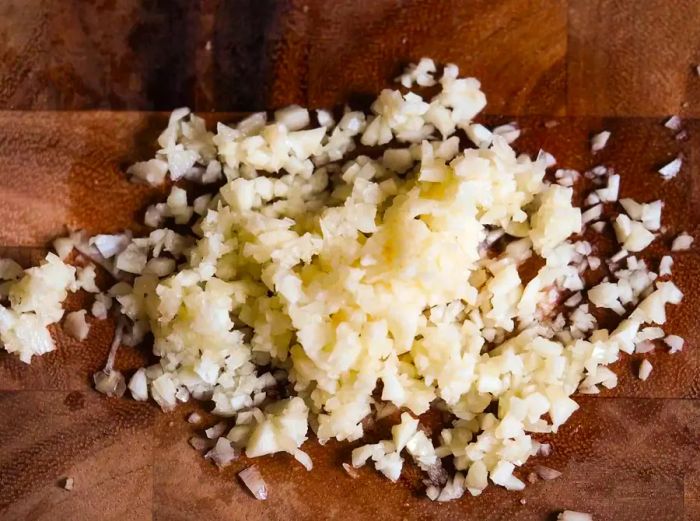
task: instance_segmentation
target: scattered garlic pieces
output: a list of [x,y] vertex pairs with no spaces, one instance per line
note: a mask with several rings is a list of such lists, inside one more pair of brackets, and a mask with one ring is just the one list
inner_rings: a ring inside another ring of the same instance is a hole
[[684,339],[676,335],[669,335],[664,338],[664,343],[670,347],[669,353],[673,354],[682,350],[684,345]]
[[594,135],[591,140],[591,152],[595,154],[605,148],[606,145],[612,133],[608,131],[603,131]]
[[671,251],[681,251],[688,250],[694,242],[694,238],[690,235],[685,232],[681,232],[672,242]]
[[683,162],[683,161],[679,156],[658,170],[664,180],[668,180],[674,178],[680,172]]
[[680,118],[676,115],[672,115],[664,124],[664,127],[674,131],[680,131],[681,129],[682,122]]
[[641,363],[638,375],[639,379],[645,381],[650,375],[652,371],[653,367],[651,363],[645,358]]
[[85,320],[86,312],[85,310],[79,310],[67,314],[63,326],[65,332],[77,340],[82,341],[86,339],[88,335],[90,326]]

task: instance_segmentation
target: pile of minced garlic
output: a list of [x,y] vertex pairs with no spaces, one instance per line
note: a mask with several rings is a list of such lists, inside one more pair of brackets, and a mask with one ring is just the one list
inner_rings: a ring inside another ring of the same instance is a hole
[[[583,174],[570,170],[549,171],[556,160],[544,151],[535,159],[516,153],[509,144],[520,134],[515,124],[491,129],[471,121],[487,104],[477,79],[458,77],[457,66],[447,65],[439,76],[432,60],[423,59],[399,78],[405,90],[382,90],[368,114],[347,109],[336,123],[331,112],[292,106],[275,112],[273,120],[258,112],[232,127],[219,123],[214,134],[187,108],[173,111],[154,159],[133,165],[128,172],[134,179],[154,185],[179,180],[210,184],[219,190],[193,199],[184,188],[174,185],[166,201],[148,208],[145,221],[154,228],[148,237],[132,238],[131,234],[87,236],[78,232],[57,240],[44,265],[24,270],[8,259],[0,264],[8,306],[0,308],[0,336],[5,348],[26,362],[55,348],[47,326],[61,320],[66,292],[83,289],[96,295],[89,313],[102,320],[112,311],[122,315],[106,369],[94,376],[99,390],[120,396],[125,390],[124,377],[111,366],[119,344],[137,345],[150,331],[158,364],[138,370],[127,383],[135,400],[154,399],[165,411],[191,399],[213,401],[215,415],[231,419],[207,429],[205,438],[191,441],[219,466],[226,466],[242,452],[251,457],[285,451],[311,470],[312,461],[301,448],[312,429],[319,442],[362,439],[364,418],[398,409],[403,412],[389,439],[354,449],[348,470],[370,463],[390,480],[397,480],[408,457],[426,473],[427,495],[438,502],[481,493],[490,482],[514,491],[526,487],[517,470],[530,456],[551,450],[532,435],[555,432],[579,408],[572,395],[616,386],[617,375],[607,367],[624,353],[647,352],[655,339],[664,339],[673,353],[683,347],[683,339],[663,332],[666,303],[679,304],[683,295],[669,279],[673,258],[665,255],[657,272],[634,255],[653,242],[661,227],[662,202],[618,201],[619,176],[603,166],[584,173],[597,187],[587,196],[584,211],[572,205],[573,186]],[[601,232],[610,211],[620,250],[610,259],[599,259],[581,235],[585,227]],[[427,436],[418,418],[432,406],[452,414],[452,423],[433,438]],[[90,333],[85,310],[68,314],[63,327],[81,340]],[[620,325],[612,331],[597,328],[593,305],[619,313]],[[95,284],[95,265],[110,272],[119,281],[104,293]],[[542,258],[542,266],[530,280],[521,279],[521,266],[532,257]],[[603,282],[586,290],[582,275],[587,270],[608,270]],[[264,498],[268,492],[254,467],[242,478]],[[63,263],[75,248],[90,263],[78,269]],[[431,100],[409,90],[415,84],[440,90]],[[611,134],[594,136],[593,153],[603,149]],[[191,234],[182,236],[163,224],[191,225]],[[678,236],[673,249],[689,248],[691,236]],[[457,472],[450,476],[442,465],[450,457]],[[652,366],[645,360],[639,377],[648,378]]]

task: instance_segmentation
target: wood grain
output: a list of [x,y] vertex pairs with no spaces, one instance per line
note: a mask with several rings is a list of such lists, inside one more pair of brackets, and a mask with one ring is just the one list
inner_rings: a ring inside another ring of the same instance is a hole
[[170,109],[184,104],[200,110],[256,110],[293,102],[319,106],[343,105],[350,95],[375,93],[408,62],[424,55],[459,64],[467,74],[479,76],[490,94],[489,110],[496,113],[564,113],[566,101],[566,4],[564,0],[449,1],[385,0],[364,1],[272,0],[216,0],[153,2],[134,0],[56,3],[43,0],[9,0],[0,5],[0,38],[7,43],[0,53],[0,108],[25,109]]
[[[14,420],[0,429],[0,439],[12,440],[0,448],[0,494],[0,516],[4,519],[51,519],[70,511],[84,519],[107,519],[113,514],[135,519],[182,520],[205,516],[213,520],[252,518],[350,519],[454,519],[468,515],[480,520],[545,519],[561,507],[593,512],[597,519],[699,519],[700,475],[697,466],[700,390],[700,329],[694,315],[700,304],[700,246],[689,251],[675,254],[674,278],[686,294],[685,304],[670,313],[669,331],[686,337],[689,346],[676,356],[660,351],[650,356],[655,369],[647,383],[635,378],[638,357],[626,357],[615,366],[621,385],[596,397],[581,397],[582,409],[558,436],[552,438],[556,453],[546,464],[565,471],[558,481],[531,486],[521,495],[490,488],[483,496],[440,506],[424,499],[418,471],[409,469],[398,485],[389,484],[370,469],[362,469],[362,481],[349,480],[338,463],[349,459],[350,444],[307,445],[316,467],[310,474],[284,454],[256,461],[271,486],[271,499],[265,503],[255,502],[236,481],[235,472],[250,463],[243,460],[221,474],[186,444],[194,428],[183,420],[192,405],[163,416],[154,406],[106,399],[92,391],[89,376],[104,363],[114,324],[94,320],[87,341],[81,344],[53,329],[59,349],[26,366],[7,353],[0,353],[0,415]],[[123,162],[148,157],[165,115],[128,112],[0,112],[0,155],[9,167],[0,172],[2,202],[0,214],[2,241],[18,245],[0,251],[29,265],[44,254],[41,244],[66,225],[93,231],[136,226],[142,205],[159,193],[124,181]],[[642,200],[665,199],[664,234],[650,249],[648,257],[652,267],[669,247],[671,238],[681,230],[700,233],[698,173],[700,122],[686,121],[689,141],[676,141],[658,118],[563,118],[552,128],[548,117],[518,117],[523,133],[516,148],[533,155],[542,147],[557,156],[559,166],[584,170],[601,163],[614,167],[622,176],[622,194]],[[677,179],[664,183],[655,172],[659,164],[681,153],[687,160]],[[116,366],[129,374],[148,359],[144,349],[122,349]],[[62,474],[75,474],[77,484],[99,482],[99,486],[67,494],[55,484]],[[594,158],[589,151],[589,136],[604,129],[613,131],[608,147]],[[86,304],[88,296],[77,294],[68,303],[69,310]],[[613,251],[611,234],[595,243],[603,251]],[[18,211],[32,203],[34,218],[25,220]],[[207,119],[231,121],[236,115],[208,114]],[[488,116],[484,122],[494,124],[510,119]],[[86,404],[82,410],[70,411],[73,402]],[[110,516],[96,514],[104,503]],[[133,479],[145,484],[136,491]],[[135,494],[133,505],[124,498]]]
[[569,5],[568,104],[570,114],[582,115],[657,116],[679,113],[690,116],[700,116],[700,76],[695,69],[700,62],[700,4],[695,0],[570,0]]
[[[695,315],[700,306],[700,121],[685,121],[690,140],[679,143],[662,124],[665,114],[700,116],[700,78],[693,69],[700,61],[700,0],[335,0],[94,0],[4,0],[0,10],[0,253],[30,266],[44,255],[47,242],[70,227],[98,231],[138,230],[142,209],[164,192],[128,183],[123,176],[126,164],[149,157],[166,113],[132,111],[166,110],[185,105],[210,113],[209,120],[234,118],[221,111],[252,111],[295,102],[313,106],[364,105],[409,62],[425,55],[459,64],[463,72],[480,78],[489,100],[487,123],[506,122],[516,116],[524,131],[516,147],[534,155],[541,147],[555,154],[561,166],[585,170],[599,163],[611,166],[622,175],[622,194],[646,201],[664,198],[664,233],[644,255],[654,267],[676,233],[686,229],[698,239],[691,251],[675,254],[674,277],[686,295],[684,305],[672,311],[667,329],[688,339],[684,352],[671,356],[660,349],[648,356],[655,367],[648,382],[635,378],[640,357],[626,357],[614,367],[620,386],[595,397],[580,397],[581,409],[552,441],[555,452],[545,463],[565,473],[556,481],[536,484],[517,494],[491,487],[481,496],[440,506],[425,499],[417,470],[410,465],[397,485],[388,482],[366,467],[358,481],[351,480],[338,464],[348,460],[352,445],[306,443],[316,468],[309,474],[284,454],[256,461],[272,490],[268,502],[257,502],[238,484],[235,473],[250,463],[243,459],[221,473],[187,445],[187,437],[198,429],[183,421],[193,404],[163,415],[154,405],[107,399],[92,390],[89,376],[103,364],[114,327],[110,321],[93,321],[87,342],[77,343],[53,328],[58,349],[27,366],[3,351],[0,355],[0,520],[89,520],[388,519],[551,520],[563,508],[592,512],[596,520],[700,521],[700,326]],[[150,357],[145,349],[120,349],[116,366],[128,375]],[[662,183],[655,169],[682,153],[685,166],[676,180]],[[589,152],[589,136],[605,128],[613,132],[608,147],[594,158]],[[602,252],[613,251],[611,234],[595,243]],[[78,293],[66,305],[75,310],[90,300]],[[75,479],[74,492],[62,490],[60,480],[69,476]],[[544,123],[565,114],[575,115],[548,129]],[[379,440],[389,426],[387,421],[369,435]]]
[[489,97],[488,111],[495,114],[565,114],[601,116],[661,116],[670,113],[700,116],[700,78],[694,69],[700,62],[700,4],[699,0],[477,0],[364,0],[227,0],[171,1],[115,0],[51,2],[47,0],[7,0],[0,5],[0,109],[171,109],[185,104],[201,111],[258,110],[295,102],[319,107],[342,105],[350,99],[362,103],[395,76],[407,62],[428,55],[442,62],[457,62],[465,73],[481,78]]
[[[91,232],[102,230],[114,232],[135,224],[135,217],[158,192],[143,186],[137,187],[127,181],[123,174],[127,165],[139,156],[152,155],[153,134],[168,120],[165,115],[140,115],[136,117],[127,113],[93,113],[85,117],[82,113],[32,112],[9,112],[1,114],[3,124],[0,130],[0,160],[4,166],[0,186],[3,197],[3,221],[8,224],[0,229],[0,244],[7,246],[42,246],[68,228],[76,229],[92,226]],[[150,137],[146,140],[141,139],[145,132]]]
[[[5,521],[18,520],[96,520],[121,519],[138,521],[151,519],[153,463],[152,427],[157,414],[154,407],[132,401],[108,399],[93,392],[72,392],[25,391],[0,393],[0,408],[5,419],[0,425],[0,439],[4,440],[0,458],[0,517]],[[63,490],[63,480],[68,477],[74,478],[74,491]]]
[[[352,480],[338,464],[349,459],[350,448],[332,443],[325,447],[309,444],[308,449],[317,467],[309,473],[286,456],[265,457],[257,462],[270,486],[270,496],[266,503],[256,502],[235,483],[235,473],[249,464],[242,461],[219,473],[187,447],[186,438],[195,430],[176,415],[161,417],[156,429],[154,519],[178,521],[206,517],[212,521],[226,520],[237,513],[239,519],[250,518],[315,520],[320,519],[386,520],[471,519],[490,521],[554,519],[551,514],[564,508],[575,509],[592,513],[596,521],[680,520],[684,514],[685,476],[697,473],[697,454],[700,444],[696,434],[700,428],[700,405],[696,400],[604,399],[586,397],[581,399],[582,409],[553,439],[554,454],[543,463],[565,472],[557,481],[535,483],[520,494],[491,486],[482,496],[444,504],[432,503],[421,497],[418,473],[409,469],[396,484],[390,483],[370,468],[361,468],[359,480]],[[537,462],[535,458],[519,473],[524,477]],[[697,519],[698,512],[686,509],[690,519]],[[181,490],[191,491],[185,497]]]
[[254,110],[264,108],[266,91],[259,86],[264,82],[268,29],[275,19],[274,1],[270,0],[179,0],[157,1],[129,0],[66,1],[34,0],[8,0],[0,3],[0,92],[0,109],[116,109],[163,110],[185,105],[202,110]]
[[0,38],[4,43],[0,56],[0,97],[4,108],[124,108],[129,107],[147,109],[168,108],[175,104],[191,103],[195,78],[192,39],[197,12],[191,8],[197,4],[181,0],[169,2],[143,2],[139,0],[101,0],[94,2],[75,0],[56,2],[44,0],[3,1],[0,7]]
[[[188,446],[186,439],[198,430],[184,421],[187,407],[164,416],[151,405],[104,398],[93,393],[32,391],[0,394],[0,411],[16,420],[0,425],[0,434],[6,442],[0,455],[0,512],[3,520],[110,519],[185,521],[204,517],[212,521],[236,519],[396,519],[445,519],[516,520],[551,519],[550,513],[565,507],[592,512],[596,520],[620,521],[697,519],[698,465],[700,406],[696,400],[618,399],[581,398],[582,408],[553,440],[554,453],[545,463],[564,472],[563,478],[550,482],[539,482],[516,494],[490,487],[481,497],[440,505],[420,497],[417,471],[407,472],[397,484],[391,484],[366,467],[360,470],[361,480],[351,480],[337,464],[349,456],[350,447],[333,444],[324,448],[308,444],[317,468],[309,474],[287,456],[266,457],[257,462],[270,486],[270,499],[262,504],[249,496],[237,482],[234,474],[248,464],[242,460],[221,473]],[[74,477],[75,489],[70,493],[59,487],[64,477]]]
[[292,0],[280,29],[280,39],[273,51],[269,102],[273,106],[297,103],[318,107],[339,105],[356,95],[361,102],[387,86],[387,79],[397,76],[407,63],[428,55],[441,63],[456,63],[465,74],[476,76],[481,80],[489,100],[487,111],[498,114],[562,114],[565,109],[566,2],[560,0],[510,0],[495,2],[484,0],[465,2],[437,1],[394,1],[360,2],[345,0],[329,3],[322,0]]

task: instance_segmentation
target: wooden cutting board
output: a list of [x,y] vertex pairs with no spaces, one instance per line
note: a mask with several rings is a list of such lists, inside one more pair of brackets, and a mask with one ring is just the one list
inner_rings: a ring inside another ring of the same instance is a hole
[[[481,78],[489,103],[490,122],[517,120],[525,130],[516,148],[534,155],[540,148],[553,152],[561,166],[583,170],[602,163],[622,174],[622,195],[646,201],[663,197],[665,232],[646,255],[654,266],[676,232],[689,231],[700,241],[700,156],[700,80],[693,68],[700,59],[700,2],[659,0],[354,1],[186,2],[103,1],[66,6],[38,0],[9,0],[0,9],[0,116],[0,253],[30,264],[41,258],[49,241],[68,227],[97,232],[136,228],[144,206],[163,195],[161,191],[131,184],[123,176],[125,165],[153,154],[153,142],[168,115],[154,112],[187,104],[200,111],[247,111],[294,102],[314,106],[336,106],[350,99],[359,104],[390,83],[403,64],[427,54]],[[257,502],[236,482],[235,473],[249,463],[241,461],[220,473],[186,444],[197,429],[184,421],[193,404],[164,415],[154,405],[105,398],[92,390],[89,376],[103,365],[113,329],[111,321],[93,322],[88,340],[80,344],[55,331],[58,349],[27,366],[2,351],[0,360],[0,520],[59,520],[418,519],[551,520],[564,508],[592,512],[595,520],[700,520],[700,327],[695,315],[700,307],[700,249],[675,254],[674,278],[686,296],[682,306],[671,311],[668,331],[687,338],[685,351],[671,356],[661,350],[648,356],[655,367],[648,382],[635,379],[639,357],[626,357],[616,365],[620,386],[597,396],[578,397],[581,408],[551,441],[555,452],[545,463],[564,472],[559,480],[535,483],[519,494],[492,487],[481,496],[440,505],[424,499],[418,472],[409,467],[396,485],[364,467],[354,481],[339,466],[349,458],[350,444],[306,445],[316,467],[310,473],[285,455],[257,460],[271,491],[267,502]],[[686,161],[677,179],[663,183],[654,170],[681,153]],[[128,373],[148,360],[147,352],[123,348],[116,365]],[[663,125],[664,115],[682,113],[689,140],[677,141]],[[605,128],[613,133],[607,148],[594,158],[589,153],[589,135]],[[76,480],[72,493],[59,487],[65,476]],[[70,300],[71,310],[89,301],[81,294]],[[233,114],[210,114],[207,119],[233,119]],[[382,425],[369,436],[381,436]]]

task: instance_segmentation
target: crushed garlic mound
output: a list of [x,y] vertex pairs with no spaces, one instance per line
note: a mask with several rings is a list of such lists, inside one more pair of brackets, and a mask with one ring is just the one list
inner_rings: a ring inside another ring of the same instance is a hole
[[[398,78],[405,87],[439,85],[440,91],[429,101],[413,91],[383,90],[367,114],[348,110],[335,122],[331,113],[319,110],[316,128],[307,109],[295,106],[276,112],[274,122],[259,112],[232,127],[219,123],[214,134],[188,108],[173,111],[154,158],[130,167],[130,176],[153,185],[182,179],[221,186],[214,195],[192,199],[182,187],[173,187],[167,200],[147,209],[146,224],[192,224],[192,237],[159,227],[147,237],[101,235],[86,248],[114,273],[133,274],[108,291],[119,310],[133,322],[125,342],[139,343],[150,330],[159,364],[138,371],[129,387],[137,400],[152,398],[166,411],[191,398],[214,401],[214,414],[234,418],[225,440],[251,457],[286,451],[310,469],[312,460],[300,450],[310,426],[321,444],[331,439],[354,441],[364,437],[363,419],[389,404],[403,411],[390,439],[354,449],[351,464],[357,468],[369,461],[391,481],[399,478],[406,455],[428,474],[430,499],[445,501],[481,493],[489,482],[516,491],[526,486],[514,472],[543,447],[532,435],[556,432],[579,407],[571,396],[578,390],[590,394],[617,385],[617,377],[607,366],[648,338],[640,332],[642,324],[664,324],[666,303],[680,303],[681,292],[628,253],[642,250],[655,239],[661,217],[661,202],[641,204],[626,198],[615,228],[628,268],[615,269],[614,278],[585,291],[582,272],[601,263],[580,235],[587,223],[601,218],[601,203],[617,202],[620,177],[607,171],[592,173],[608,183],[589,198],[595,210],[585,215],[571,203],[578,172],[560,169],[552,180],[545,170],[557,162],[550,154],[518,155],[509,145],[521,132],[515,125],[493,132],[471,121],[487,104],[477,79],[459,77],[457,66],[447,65],[438,79],[433,61],[425,59]],[[50,254],[46,265],[31,270],[10,289],[11,308],[0,308],[0,334],[7,350],[20,351],[23,361],[54,348],[47,333],[30,334],[61,318],[60,302],[74,279],[74,270]],[[417,417],[436,405],[454,415],[452,423],[433,440],[424,433]],[[607,307],[627,317],[615,330],[597,329],[591,306]],[[521,267],[534,256],[544,261],[534,277],[522,279]],[[452,457],[457,474],[448,477],[440,461]],[[278,399],[280,383],[289,382],[290,398]],[[553,313],[562,295],[569,294],[564,312]],[[476,149],[460,146],[461,132],[475,143]],[[97,293],[95,286],[82,271],[81,285]],[[55,277],[39,277],[45,270],[56,270]],[[366,147],[357,156],[357,141]]]

